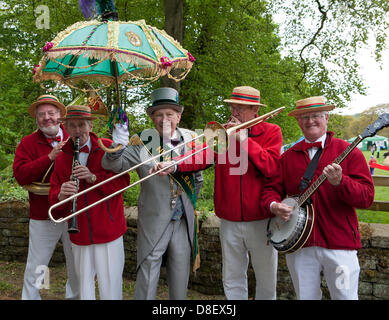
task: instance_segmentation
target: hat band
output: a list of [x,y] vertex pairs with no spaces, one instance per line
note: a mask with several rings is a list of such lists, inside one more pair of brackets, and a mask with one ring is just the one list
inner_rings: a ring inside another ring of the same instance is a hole
[[255,95],[251,95],[235,93],[233,92],[231,96],[231,99],[244,101],[251,102],[260,102],[260,97]]
[[177,105],[178,104],[175,100],[169,99],[159,99],[161,100],[157,100],[153,102],[152,106],[158,105],[166,103],[168,103],[172,104],[172,103]]
[[39,97],[37,101],[39,101],[39,102],[48,100],[50,101],[54,101],[58,102],[58,99],[57,99],[53,97],[49,97],[45,96],[47,97],[43,97],[39,99]]
[[325,106],[325,104],[323,103],[316,103],[312,104],[304,105],[296,107],[296,109],[307,108],[311,108]]
[[68,111],[67,115],[66,113],[66,118],[77,117],[91,117],[91,112],[82,110],[70,110],[72,111]]

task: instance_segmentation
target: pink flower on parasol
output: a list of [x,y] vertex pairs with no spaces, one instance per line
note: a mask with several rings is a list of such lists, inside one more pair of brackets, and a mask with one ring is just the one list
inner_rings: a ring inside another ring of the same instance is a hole
[[49,51],[54,45],[52,42],[46,42],[45,46],[42,48],[42,51],[45,52]]
[[162,64],[165,69],[171,66],[172,66],[172,62],[165,56],[166,57],[161,57],[160,60]]
[[38,63],[37,66],[36,64],[32,72],[34,76],[36,74],[37,70],[40,66]]
[[189,60],[189,61],[193,62],[196,61],[196,60],[190,52],[187,52],[187,53]]

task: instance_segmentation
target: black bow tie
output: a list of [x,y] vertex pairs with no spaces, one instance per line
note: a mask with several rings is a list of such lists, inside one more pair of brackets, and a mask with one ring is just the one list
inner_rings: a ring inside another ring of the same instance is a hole
[[171,139],[170,142],[173,146],[173,147],[177,146],[180,142],[180,139]]

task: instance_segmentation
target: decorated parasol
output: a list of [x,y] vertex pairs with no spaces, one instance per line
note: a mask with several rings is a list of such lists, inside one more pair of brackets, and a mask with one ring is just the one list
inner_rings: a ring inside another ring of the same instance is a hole
[[111,130],[115,123],[128,121],[125,112],[121,107],[119,88],[119,83],[131,88],[131,87],[144,86],[164,76],[179,81],[186,77],[195,61],[194,57],[175,40],[164,31],[146,24],[144,20],[122,22],[118,20],[118,16],[112,1],[94,0],[80,0],[80,7],[87,19],[92,17],[93,20],[79,22],[70,26],[56,36],[51,42],[47,42],[43,48],[43,57],[34,69],[33,81],[43,83],[51,80],[58,84],[63,84],[86,93],[95,92],[105,87],[115,85],[117,94],[116,105],[112,108],[108,124]]

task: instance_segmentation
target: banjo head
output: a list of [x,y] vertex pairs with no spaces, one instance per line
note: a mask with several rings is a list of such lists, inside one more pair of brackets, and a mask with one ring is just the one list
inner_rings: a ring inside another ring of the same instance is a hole
[[293,208],[291,216],[288,221],[284,221],[278,217],[274,217],[270,219],[268,224],[267,231],[267,235],[270,242],[277,250],[285,252],[288,251],[295,245],[305,228],[307,220],[306,209],[299,207],[297,202],[298,198],[285,198],[282,202]]

